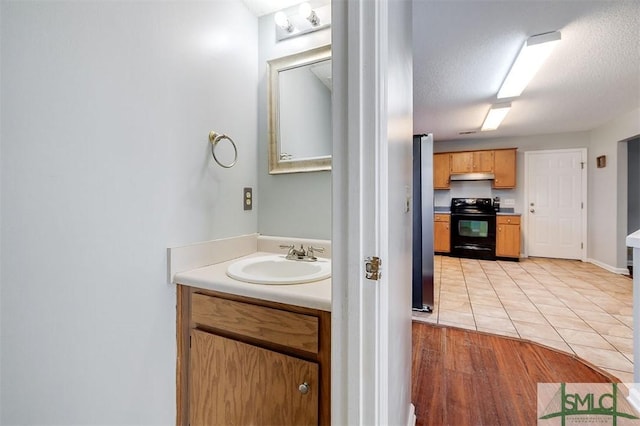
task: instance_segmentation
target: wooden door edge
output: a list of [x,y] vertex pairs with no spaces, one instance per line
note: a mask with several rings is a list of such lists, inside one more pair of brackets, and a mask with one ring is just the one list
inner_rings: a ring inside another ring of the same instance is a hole
[[177,284],[176,323],[177,355],[176,362],[176,426],[187,426],[189,423],[188,389],[189,390],[188,374],[189,368],[190,308],[190,287]]

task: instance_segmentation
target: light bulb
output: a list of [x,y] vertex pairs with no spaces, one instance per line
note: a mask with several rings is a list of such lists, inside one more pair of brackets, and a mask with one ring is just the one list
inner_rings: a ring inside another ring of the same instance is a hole
[[299,9],[299,15],[303,17],[309,21],[313,26],[315,26],[319,25],[320,21],[316,13],[307,2],[305,2],[300,4]]
[[312,12],[311,6],[306,2],[304,2],[300,4],[299,9],[299,14],[307,20],[310,16]]
[[288,19],[286,15],[283,11],[278,11],[274,16],[274,20],[276,24],[277,25],[283,29],[289,32],[293,31],[292,30],[292,26]]

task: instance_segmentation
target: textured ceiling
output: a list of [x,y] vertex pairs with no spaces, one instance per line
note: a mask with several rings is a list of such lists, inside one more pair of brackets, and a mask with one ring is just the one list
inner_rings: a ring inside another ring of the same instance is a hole
[[[489,138],[590,130],[640,105],[640,1],[433,1],[419,0],[414,2],[414,133],[432,132],[436,140]],[[498,130],[462,136],[460,132],[478,130],[491,104],[497,101],[496,94],[511,64],[527,37],[554,30],[561,30],[562,40],[521,96],[512,100],[512,109]]]

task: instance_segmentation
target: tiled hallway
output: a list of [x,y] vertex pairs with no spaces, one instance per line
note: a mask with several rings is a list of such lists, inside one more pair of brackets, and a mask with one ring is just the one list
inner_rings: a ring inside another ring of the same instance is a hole
[[436,255],[434,276],[435,288],[435,309],[432,314],[414,313],[415,320],[523,338],[574,354],[607,371],[625,382],[633,382],[632,295],[632,282],[631,278],[611,273],[592,264],[578,261],[536,258],[523,259],[519,262],[473,260]]

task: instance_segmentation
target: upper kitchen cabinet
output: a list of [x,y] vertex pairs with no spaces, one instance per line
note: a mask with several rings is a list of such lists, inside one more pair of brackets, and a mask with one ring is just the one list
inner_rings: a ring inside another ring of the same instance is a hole
[[473,173],[479,173],[492,172],[494,169],[494,151],[473,151]]
[[434,154],[433,170],[434,172],[433,181],[433,185],[434,189],[448,189],[450,186],[450,153],[443,153],[441,154]]
[[466,152],[460,152],[450,153],[450,174],[470,173],[493,172],[494,160],[493,151],[470,151]]
[[516,187],[516,148],[511,149],[497,150],[493,151],[494,163],[494,168],[493,172],[495,176],[493,183],[493,188],[508,189]]
[[511,148],[507,149],[435,153],[433,166],[434,174],[434,189],[450,189],[451,175],[465,174],[470,173],[491,173],[496,177],[492,182],[492,187],[498,189],[512,189],[516,187],[516,148]]
[[473,168],[473,152],[456,152],[448,154],[450,159],[450,173],[471,173]]

